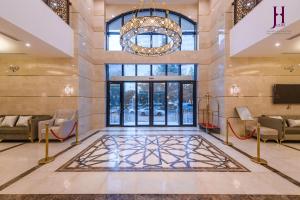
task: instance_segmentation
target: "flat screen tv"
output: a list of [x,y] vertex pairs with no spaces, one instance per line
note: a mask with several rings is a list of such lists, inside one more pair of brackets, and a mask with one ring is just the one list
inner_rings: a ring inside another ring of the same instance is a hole
[[276,104],[300,104],[300,84],[277,84],[273,86],[273,103]]

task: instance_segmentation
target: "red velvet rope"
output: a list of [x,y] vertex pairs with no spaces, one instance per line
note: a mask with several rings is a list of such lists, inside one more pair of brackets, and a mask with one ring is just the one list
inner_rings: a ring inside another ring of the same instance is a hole
[[73,127],[71,131],[70,132],[67,137],[63,138],[59,137],[54,131],[50,129],[50,131],[54,137],[58,139],[59,140],[65,140],[70,137],[71,137],[72,133],[74,130],[77,124],[77,122],[75,122]]
[[237,133],[233,130],[231,123],[230,125],[230,122],[228,122],[228,125],[231,130],[236,137],[241,140],[246,140],[252,138],[255,133],[256,133],[256,129],[253,130],[251,134],[243,137],[238,135],[239,134],[235,134]]

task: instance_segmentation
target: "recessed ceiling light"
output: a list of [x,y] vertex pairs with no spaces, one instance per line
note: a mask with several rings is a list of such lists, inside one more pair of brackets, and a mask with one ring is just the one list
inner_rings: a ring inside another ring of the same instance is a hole
[[112,15],[112,18],[116,17],[114,16],[116,15]]
[[276,47],[280,47],[282,45],[278,42],[276,43],[275,44]]
[[25,43],[25,46],[29,48],[30,46],[31,48],[31,44],[29,43]]

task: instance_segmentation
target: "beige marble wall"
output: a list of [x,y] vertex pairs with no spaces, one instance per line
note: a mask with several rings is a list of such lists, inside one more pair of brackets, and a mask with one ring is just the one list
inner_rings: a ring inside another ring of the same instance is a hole
[[[218,110],[218,102],[220,105],[224,102],[220,97],[224,97],[223,93],[225,62],[225,58],[224,51],[225,47],[224,14],[224,1],[200,0],[199,3],[198,30],[199,32],[199,44],[200,48],[206,48],[208,55],[207,59],[209,62],[204,65],[200,63],[202,74],[203,77],[198,77],[199,84],[198,85],[198,109],[205,109],[207,102],[205,95],[209,94],[211,96],[210,103],[210,108],[213,112]],[[214,112],[213,119],[213,124],[218,124],[218,116],[217,112]],[[203,121],[203,112],[199,112],[198,121]],[[220,106],[220,115],[224,112]],[[212,116],[210,116],[210,123],[212,120]],[[207,120],[205,116],[205,121]]]
[[79,87],[78,90],[79,92],[78,105],[80,128],[81,132],[85,132],[93,129],[100,128],[105,126],[105,104],[106,99],[105,90],[105,66],[100,64],[96,65],[93,56],[93,51],[96,49],[103,49],[104,41],[104,36],[103,28],[96,27],[95,24],[104,24],[104,20],[102,23],[96,20],[104,16],[104,1],[99,0],[94,2],[93,0],[76,0],[73,4],[72,2],[73,7],[72,11],[73,15],[72,26],[75,31],[75,40],[77,43],[77,51],[78,71],[79,75],[78,82]]
[[[0,108],[1,114],[22,114],[26,115],[33,114],[48,114],[52,115],[57,109],[66,108],[75,109],[77,108],[78,84],[78,79],[77,70],[73,59],[59,59],[35,57],[24,55],[19,55],[13,54],[11,55],[0,55]],[[64,88],[68,86],[74,88],[74,92],[71,94],[66,94]],[[19,70],[13,73],[9,68],[10,65],[14,65],[19,66]]]
[[[211,62],[208,68],[208,79],[207,83],[209,92],[219,102],[220,110],[221,132],[225,134],[225,122],[227,117],[237,117],[235,110],[235,106],[247,106],[255,117],[265,114],[267,115],[290,114],[299,114],[299,110],[300,106],[293,105],[288,109],[287,105],[274,105],[272,102],[272,85],[279,83],[300,83],[300,68],[292,72],[284,70],[284,66],[292,64],[299,65],[300,59],[296,57],[281,56],[274,58],[229,58],[229,37],[230,39],[229,31],[233,26],[233,15],[232,0],[221,1],[211,0],[210,7],[211,12],[210,17],[211,24],[210,33],[213,44],[211,47]],[[238,97],[232,95],[229,90],[233,84],[239,85],[241,91]],[[241,131],[244,125],[238,120],[232,119],[232,124],[237,131]],[[211,101],[213,109],[216,109],[216,100]],[[219,40],[223,38],[225,40]]]

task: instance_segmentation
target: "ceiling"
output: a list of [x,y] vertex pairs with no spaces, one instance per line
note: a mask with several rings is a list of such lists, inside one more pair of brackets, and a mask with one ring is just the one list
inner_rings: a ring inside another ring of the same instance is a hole
[[0,53],[20,53],[24,52],[25,44],[14,38],[12,38],[8,36],[7,35],[0,32]]
[[[270,34],[270,36],[245,49],[236,55],[234,56],[237,57],[255,57],[260,56],[273,57],[281,55],[298,56],[300,56],[300,21],[298,21],[288,26],[284,29],[282,30],[286,31],[285,34],[281,34],[277,33]],[[276,42],[280,44],[280,46],[275,46]]]
[[[54,47],[46,43],[42,40],[41,39],[36,37],[30,33],[1,18],[0,19],[0,55],[3,54],[27,54],[40,56],[53,57],[65,57],[65,55],[60,51]],[[31,46],[27,47],[26,47],[27,42]]]
[[[139,0],[106,0],[104,1],[108,4],[122,4],[135,5],[139,3]],[[166,0],[167,4],[179,5],[194,4],[198,3],[198,0]],[[151,3],[153,1],[151,0],[144,0],[146,4],[147,3]],[[160,3],[163,1],[161,0],[155,0],[156,3]]]

